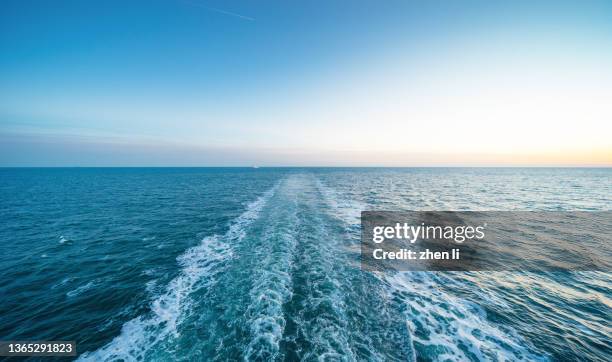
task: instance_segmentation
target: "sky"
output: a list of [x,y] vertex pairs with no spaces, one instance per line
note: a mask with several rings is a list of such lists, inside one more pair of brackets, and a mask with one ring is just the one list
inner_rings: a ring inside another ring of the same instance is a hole
[[612,1],[210,1],[197,0],[101,1],[7,1],[0,2],[0,166],[571,166],[612,166]]

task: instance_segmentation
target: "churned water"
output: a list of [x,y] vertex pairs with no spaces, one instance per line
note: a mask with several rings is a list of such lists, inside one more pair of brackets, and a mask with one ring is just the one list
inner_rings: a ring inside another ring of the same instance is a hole
[[560,272],[550,273],[502,272],[402,272],[372,273],[359,269],[360,215],[361,210],[569,210],[592,211],[612,209],[612,169],[217,169],[198,168],[74,169],[0,169],[0,340],[77,340],[80,361],[139,360],[167,361],[254,360],[366,360],[370,361],[611,360],[612,278],[606,272]]

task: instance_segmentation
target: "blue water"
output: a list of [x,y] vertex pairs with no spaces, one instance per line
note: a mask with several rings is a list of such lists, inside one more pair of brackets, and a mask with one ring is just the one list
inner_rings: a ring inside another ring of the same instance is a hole
[[75,169],[0,169],[0,340],[76,340],[81,360],[327,360],[433,361],[494,360],[610,360],[612,352],[612,274],[601,272],[512,273],[506,272],[430,272],[372,273],[359,269],[359,216],[361,210],[612,210],[612,169],[232,169],[181,168]]

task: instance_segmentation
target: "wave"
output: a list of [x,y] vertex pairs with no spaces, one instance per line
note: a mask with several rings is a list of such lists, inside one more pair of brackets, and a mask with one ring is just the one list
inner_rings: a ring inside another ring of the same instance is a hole
[[176,259],[181,267],[180,274],[168,284],[164,293],[156,298],[150,305],[150,313],[135,318],[125,323],[122,327],[120,335],[104,346],[93,352],[86,352],[79,357],[78,361],[105,361],[118,360],[131,361],[142,360],[149,351],[159,343],[169,338],[175,338],[179,336],[178,325],[191,306],[190,294],[194,291],[206,287],[210,287],[216,283],[219,273],[223,272],[233,254],[232,245],[245,237],[247,227],[257,219],[261,210],[277,189],[278,183],[247,206],[245,211],[241,215],[231,222],[228,231],[222,236],[216,235],[205,237],[200,244],[187,250]]
[[70,298],[73,297],[77,296],[85,292],[90,289],[94,288],[97,284],[97,283],[91,281],[79,287],[66,293],[66,296]]

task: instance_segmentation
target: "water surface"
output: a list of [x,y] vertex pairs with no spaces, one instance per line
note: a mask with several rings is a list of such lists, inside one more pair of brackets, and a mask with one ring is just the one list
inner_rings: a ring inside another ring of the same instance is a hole
[[611,274],[598,272],[529,273],[435,272],[370,273],[359,269],[359,216],[361,210],[542,210],[595,211],[612,209],[612,169],[458,169],[316,169],[162,168],[108,169],[73,168],[69,169],[0,169],[0,238],[4,252],[0,254],[0,334],[3,340],[77,340],[81,360],[317,360],[582,360],[605,361],[611,358]]

